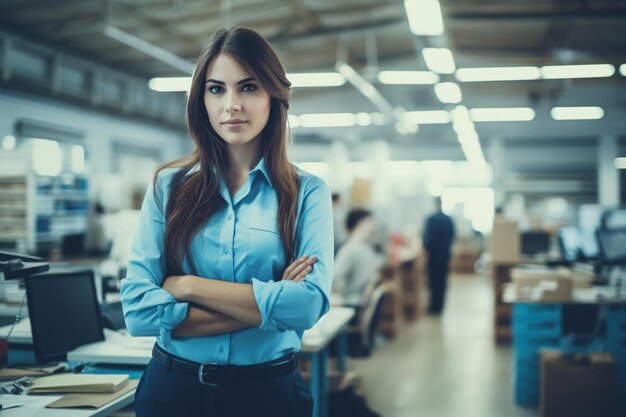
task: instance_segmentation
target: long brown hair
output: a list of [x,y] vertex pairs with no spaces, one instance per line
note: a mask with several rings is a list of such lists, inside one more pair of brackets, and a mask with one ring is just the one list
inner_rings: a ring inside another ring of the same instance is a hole
[[[155,199],[157,190],[156,183],[159,172],[166,168],[175,167],[180,168],[173,177],[170,195],[165,212],[166,224],[164,244],[167,275],[183,274],[183,264],[186,259],[195,274],[195,266],[189,250],[193,238],[212,216],[226,204],[220,193],[220,178],[225,176],[228,165],[227,145],[210,124],[204,102],[206,72],[210,64],[220,54],[227,54],[234,59],[261,84],[270,96],[270,112],[268,121],[261,134],[261,150],[277,195],[278,205],[278,230],[284,249],[287,264],[293,259],[294,249],[297,194],[299,189],[299,182],[295,168],[287,159],[287,111],[289,107],[290,85],[283,66],[267,41],[253,30],[235,27],[218,30],[201,53],[196,65],[187,99],[187,122],[190,134],[196,146],[195,150],[184,158],[168,163],[159,168],[154,179]],[[191,169],[199,163],[201,169],[188,175]]]

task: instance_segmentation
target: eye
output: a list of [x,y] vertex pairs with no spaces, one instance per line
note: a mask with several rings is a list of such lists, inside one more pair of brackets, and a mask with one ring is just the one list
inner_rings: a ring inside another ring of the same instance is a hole
[[258,88],[256,85],[252,84],[245,84],[241,87],[241,91],[244,92],[253,92],[257,90]]
[[216,85],[211,85],[213,86],[209,86],[207,90],[212,94],[217,94],[223,92],[223,87]]

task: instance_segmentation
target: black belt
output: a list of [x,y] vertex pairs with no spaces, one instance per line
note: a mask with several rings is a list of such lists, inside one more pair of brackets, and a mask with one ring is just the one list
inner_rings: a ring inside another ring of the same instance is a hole
[[285,375],[293,371],[296,367],[296,360],[295,353],[291,353],[275,360],[259,364],[249,365],[223,365],[216,363],[199,363],[180,358],[169,353],[162,348],[157,344],[155,344],[152,353],[152,357],[160,364],[170,369],[186,374],[198,376],[199,382],[206,385],[216,385],[226,382],[260,380],[269,379],[275,377]]

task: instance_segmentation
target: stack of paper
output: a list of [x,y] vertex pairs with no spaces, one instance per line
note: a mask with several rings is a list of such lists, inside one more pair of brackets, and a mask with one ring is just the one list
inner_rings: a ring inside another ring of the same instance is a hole
[[24,377],[34,377],[51,375],[58,372],[66,369],[66,365],[60,364],[59,365],[37,368],[34,367],[30,368],[12,368],[0,369],[0,381],[9,381]]
[[129,375],[125,374],[117,375],[91,374],[62,374],[37,378],[29,389],[29,394],[44,393],[70,392],[79,393],[113,393],[122,387],[129,380]]

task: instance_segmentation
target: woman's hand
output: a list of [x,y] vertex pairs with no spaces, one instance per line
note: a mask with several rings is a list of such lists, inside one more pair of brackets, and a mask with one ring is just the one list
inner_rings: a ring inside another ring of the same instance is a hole
[[317,260],[316,256],[304,256],[297,259],[288,266],[284,272],[282,279],[297,282],[303,281],[305,278],[312,270],[313,265]]
[[177,301],[186,301],[186,297],[189,292],[189,283],[191,276],[185,275],[181,276],[170,276],[165,279],[162,284],[162,288],[169,292]]

